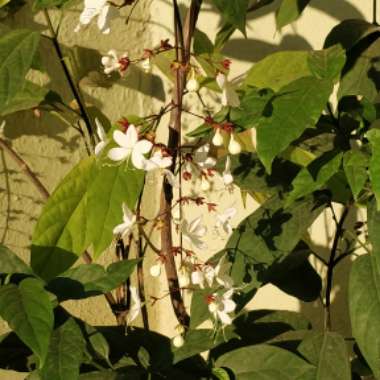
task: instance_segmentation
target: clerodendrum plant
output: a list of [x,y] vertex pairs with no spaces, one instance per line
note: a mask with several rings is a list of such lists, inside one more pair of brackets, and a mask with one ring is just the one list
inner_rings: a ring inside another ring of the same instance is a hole
[[[380,378],[380,139],[378,107],[380,31],[376,21],[344,20],[330,32],[321,51],[282,51],[266,56],[236,81],[228,77],[231,62],[222,55],[224,45],[236,29],[245,34],[246,15],[274,2],[270,0],[211,0],[224,20],[214,42],[195,26],[203,5],[201,0],[189,0],[187,11],[181,13],[176,0],[172,2],[175,41],[165,40],[135,58],[112,50],[99,62],[107,75],[117,71],[121,76],[135,64],[148,72],[154,64],[172,81],[172,98],[157,115],[128,115],[107,131],[87,110],[79,85],[58,41],[57,31],[49,16],[49,7],[62,7],[64,0],[35,0],[34,9],[44,14],[52,42],[77,105],[65,104],[59,95],[24,79],[30,69],[38,67],[39,31],[0,29],[0,115],[30,109],[57,114],[70,112],[72,122],[81,134],[89,154],[58,185],[51,197],[26,163],[3,137],[0,147],[11,156],[47,200],[32,236],[30,267],[4,246],[0,246],[0,315],[13,331],[0,337],[0,367],[30,372],[29,379],[60,380],[91,379],[171,379],[340,380]],[[270,283],[305,302],[320,299],[325,311],[325,329],[316,331],[300,313],[262,310],[251,312],[244,309],[260,287]],[[170,339],[149,330],[147,304],[160,301],[144,293],[144,280],[166,274],[168,292],[178,324]],[[353,261],[349,282],[349,305],[353,337],[343,337],[334,331],[330,309],[334,270],[343,259]],[[116,317],[117,327],[93,327],[69,313],[61,302],[103,295]],[[212,203],[207,197],[217,186],[227,192],[235,186],[262,205],[233,229],[230,223],[237,210]],[[198,255],[207,249],[204,240],[207,231],[201,216],[186,220],[183,209],[187,204],[197,211],[196,215],[214,212],[217,232],[230,236],[224,249],[205,262]],[[323,211],[337,227],[327,260],[314,252],[306,231]],[[112,33],[110,20],[118,8],[105,0],[86,0],[76,31],[96,21],[101,33]],[[146,177],[153,175],[160,180],[160,210],[154,218],[145,217],[142,211],[144,203],[152,201],[143,195]],[[278,29],[296,19],[310,1],[282,0],[275,13]],[[116,251],[117,261],[106,268],[95,262],[111,246]],[[183,113],[200,121],[200,126],[185,136],[182,126]],[[308,261],[309,255],[315,255],[327,271],[325,284]],[[1,18],[17,8],[17,0],[0,1]],[[348,229],[348,219],[355,219],[359,209],[366,209],[368,216]],[[203,96],[214,92],[219,99],[217,107],[207,107]],[[157,142],[156,129],[167,127],[167,144]],[[155,255],[154,263],[145,274],[142,264],[146,255]],[[190,93],[199,101],[193,108],[183,102]],[[184,304],[183,293],[192,295],[190,308]],[[137,2],[129,0],[122,5],[134,10]],[[142,313],[143,328],[132,327]],[[151,241],[152,233],[161,235],[160,244]],[[212,328],[198,328],[209,319]],[[81,255],[87,264],[74,265]],[[169,124],[163,126],[165,114],[170,114]]]

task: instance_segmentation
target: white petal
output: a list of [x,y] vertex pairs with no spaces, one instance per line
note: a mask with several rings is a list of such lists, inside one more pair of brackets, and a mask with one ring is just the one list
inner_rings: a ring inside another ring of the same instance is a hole
[[113,229],[113,234],[116,235],[124,235],[129,231],[130,227],[131,226],[127,223],[123,223],[118,225]]
[[135,150],[133,150],[132,153],[132,163],[135,168],[144,170],[147,165],[148,165],[148,161],[145,156],[144,156],[139,152]]
[[191,280],[194,285],[199,285],[202,289],[204,286],[204,275],[200,270],[196,270],[191,273]]
[[127,203],[123,203],[122,207],[123,211],[123,218],[124,222],[133,223],[135,222],[136,217],[132,211],[130,210],[126,204]]
[[133,146],[133,150],[140,152],[140,154],[144,154],[149,153],[153,146],[153,144],[149,141],[144,139],[139,141]]
[[223,325],[230,325],[232,322],[232,320],[230,316],[226,313],[221,311],[217,311],[217,314]]
[[233,312],[236,308],[236,304],[233,300],[229,299],[223,301],[224,309],[225,312],[229,313]]
[[98,119],[99,118],[95,118],[96,130],[98,136],[101,141],[105,141],[107,138],[107,136],[104,129],[102,125]]
[[224,89],[226,82],[227,78],[226,78],[225,74],[221,73],[217,73],[219,74],[216,77],[216,81],[218,85],[221,89]]
[[133,131],[132,134],[128,135],[129,127],[126,133],[124,133],[119,130],[115,130],[113,133],[113,138],[116,143],[120,146],[124,148],[131,149],[136,142],[137,140],[132,144],[131,143],[131,139],[133,139]]
[[100,31],[105,34],[108,34],[110,30],[109,25],[109,21],[108,16],[110,8],[110,5],[105,5],[101,10],[98,17],[97,22],[98,27]]
[[208,285],[210,286],[208,287],[212,287],[214,280],[216,274],[215,269],[208,265],[204,267],[204,275]]
[[98,14],[98,10],[94,8],[84,8],[84,9],[80,15],[79,20],[80,24],[84,25],[88,25],[94,17]]
[[95,155],[98,156],[104,148],[106,146],[106,142],[105,141],[101,141],[95,146],[94,151]]
[[113,161],[120,161],[125,159],[130,155],[130,151],[128,149],[122,148],[113,148],[109,150],[108,154],[108,158],[112,160]]

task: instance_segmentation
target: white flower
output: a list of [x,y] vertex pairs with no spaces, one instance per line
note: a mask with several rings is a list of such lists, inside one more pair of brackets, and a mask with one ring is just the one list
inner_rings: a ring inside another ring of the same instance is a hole
[[205,280],[205,275],[203,271],[198,267],[191,273],[191,280],[192,284],[197,285],[202,289],[204,288]]
[[136,215],[131,212],[131,211],[125,203],[124,202],[122,206],[123,212],[123,223],[122,223],[118,225],[113,229],[113,233],[116,235],[120,235],[123,237],[131,234],[133,228],[136,222]]
[[202,169],[208,169],[213,168],[216,164],[216,159],[210,156],[209,155],[210,150],[210,146],[209,144],[205,144],[196,150],[193,155],[193,161]]
[[189,78],[186,84],[186,88],[188,92],[196,92],[199,90],[200,86],[200,85],[197,79],[196,80],[195,70],[193,69],[191,69],[189,76]]
[[99,142],[95,147],[94,152],[96,156],[98,156],[104,148],[106,145],[108,141],[107,136],[102,125],[98,119],[96,118],[95,117],[96,129],[97,127],[96,132],[98,137],[100,141]]
[[169,167],[171,167],[173,160],[171,156],[165,156],[163,155],[161,150],[159,150],[154,153],[150,159],[145,160],[144,165],[144,170],[149,171],[155,170],[158,169],[165,169]]
[[222,97],[221,101],[223,106],[239,107],[240,105],[240,100],[235,88],[235,85],[228,81],[226,75],[222,73],[218,73],[216,80],[218,84],[222,91]]
[[183,337],[182,335],[178,335],[174,337],[172,341],[174,347],[179,348],[183,346],[185,342]]
[[150,269],[150,273],[152,277],[159,277],[161,273],[161,268],[162,264],[160,263],[153,265]]
[[236,208],[232,207],[225,209],[223,213],[220,214],[216,214],[216,225],[215,223],[216,228],[220,228],[227,234],[231,234],[232,232],[232,227],[230,223],[231,219],[237,214],[237,212]]
[[127,323],[128,325],[132,323],[139,315],[141,311],[141,301],[136,288],[134,286],[130,286],[130,292],[132,304],[127,316]]
[[151,64],[151,58],[149,57],[147,58],[146,58],[141,62],[141,66],[144,72],[146,73],[150,73],[152,69]]
[[104,34],[110,34],[110,29],[109,24],[110,20],[116,16],[117,12],[115,8],[110,6],[106,0],[84,0],[84,8],[79,18],[79,22],[76,28],[75,27],[75,32],[78,32],[82,26],[86,26],[91,22],[94,17],[98,16],[97,21],[97,25],[100,31]]
[[187,243],[196,248],[202,250],[207,248],[207,245],[201,239],[207,234],[207,228],[203,225],[202,220],[202,216],[200,216],[195,219],[189,223],[184,218],[181,223],[181,230],[183,238]]
[[113,161],[123,161],[127,159],[131,156],[132,160],[132,164],[139,169],[144,169],[144,165],[147,160],[144,155],[150,152],[152,148],[153,144],[149,141],[144,139],[139,141],[138,138],[138,134],[135,126],[130,124],[125,134],[119,130],[114,131],[113,138],[119,147],[110,149],[108,153],[108,157]]
[[235,133],[232,132],[231,135],[229,143],[228,148],[229,153],[233,155],[240,154],[242,150],[242,146],[237,137]]
[[228,187],[231,186],[234,180],[233,176],[231,172],[231,160],[230,156],[227,156],[226,159],[225,168],[222,174],[223,181],[224,185]]
[[104,67],[104,73],[108,75],[109,74],[114,71],[118,71],[122,65],[119,63],[119,59],[115,50],[111,49],[112,50],[109,50],[107,54],[101,58],[101,62]]
[[236,303],[231,299],[233,295],[233,289],[230,289],[221,296],[216,293],[213,294],[213,300],[210,302],[208,307],[210,312],[211,312],[216,320],[219,319],[222,323],[223,326],[232,324],[232,319],[229,314],[233,312],[236,308]]

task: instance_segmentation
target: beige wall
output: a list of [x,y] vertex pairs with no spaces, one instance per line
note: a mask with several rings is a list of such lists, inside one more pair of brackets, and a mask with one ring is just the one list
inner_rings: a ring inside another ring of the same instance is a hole
[[[105,80],[104,87],[98,87],[93,83],[99,78],[104,82],[101,70],[100,55],[113,47],[121,52],[127,51],[131,56],[139,56],[143,48],[157,44],[162,39],[172,37],[171,28],[172,18],[170,0],[140,0],[128,25],[124,21],[129,10],[122,10],[122,16],[113,22],[111,35],[101,35],[94,26],[77,34],[73,32],[82,5],[78,3],[74,10],[65,10],[60,33],[61,43],[68,47],[74,47],[80,66],[83,87],[89,103],[99,108],[106,117],[113,121],[128,113],[145,114],[158,109],[161,101],[167,100],[170,87],[167,82],[163,84],[157,76],[151,76],[135,69],[122,81]],[[325,0],[313,0],[299,21],[278,33],[275,29],[273,7],[268,7],[249,19],[247,40],[237,32],[226,46],[226,53],[233,60],[232,76],[241,74],[254,62],[275,51],[285,49],[298,49],[321,48],[327,32],[343,18],[361,18],[370,19],[372,0],[331,1]],[[14,147],[38,174],[42,182],[51,190],[79,159],[85,155],[80,137],[75,131],[47,114],[38,119],[30,112],[23,112],[7,118],[7,125],[4,133]],[[39,195],[6,154],[0,151],[0,236],[1,242],[20,254],[24,259],[28,259],[30,236],[43,203]],[[264,308],[302,310],[317,326],[321,326],[323,312],[318,302],[307,304],[302,303],[271,286],[266,286],[260,290],[250,305],[254,308]],[[349,262],[338,266],[334,296],[334,327],[349,335],[349,325],[347,320],[346,285]],[[100,297],[66,306],[74,313],[94,324],[113,324],[113,317]],[[43,57],[50,77],[52,87],[70,99],[70,93],[64,81],[60,68],[48,41],[43,41],[45,53]],[[151,322],[152,327],[169,335],[173,335],[174,319],[168,302],[164,300],[155,305]],[[239,206],[240,212],[234,222],[235,226],[242,217],[258,206],[252,200],[245,211],[237,191],[232,197],[218,192],[209,195],[212,200],[226,207],[232,204]],[[331,240],[331,228],[325,224],[326,216],[321,216],[312,230],[313,239],[322,255],[327,255],[326,247]],[[214,37],[220,18],[207,0],[198,28]],[[9,24],[13,27],[32,27],[40,29],[44,26],[41,15],[33,16],[28,5]],[[147,294],[158,296],[165,293],[164,278],[157,280],[148,279]],[[224,245],[225,241],[215,239],[211,226],[208,238],[210,249],[206,256],[210,256]],[[148,200],[158,191],[153,178]],[[112,260],[112,249],[101,259],[108,262]],[[0,332],[7,330],[6,324],[0,320]],[[147,266],[155,259],[148,257]],[[186,118],[186,123],[191,127],[192,121]],[[39,82],[47,79],[34,76]],[[8,374],[3,377],[0,372],[0,378],[9,379]],[[207,215],[208,222],[212,225],[212,219]],[[210,104],[215,104],[214,100],[210,99]],[[187,215],[193,214],[186,210]]]

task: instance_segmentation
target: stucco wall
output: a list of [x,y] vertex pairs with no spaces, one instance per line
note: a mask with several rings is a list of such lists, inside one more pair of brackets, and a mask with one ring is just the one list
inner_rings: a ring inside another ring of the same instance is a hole
[[[172,38],[171,26],[172,20],[170,0],[140,0],[127,26],[124,17],[129,13],[129,9],[122,10],[122,16],[113,21],[111,35],[101,35],[94,26],[75,34],[74,30],[82,4],[78,3],[71,9],[65,11],[60,30],[60,40],[63,45],[75,49],[79,65],[83,88],[87,101],[97,107],[109,120],[114,121],[126,114],[147,114],[158,108],[168,95],[170,87],[166,81],[162,82],[156,75],[149,75],[135,69],[122,81],[105,80],[104,87],[95,87],[94,78],[103,80],[100,56],[111,48],[137,56],[141,55],[142,49],[159,43],[161,39]],[[362,18],[370,20],[372,0],[341,0],[337,1],[313,0],[299,21],[278,33],[275,29],[273,7],[266,8],[249,18],[247,39],[237,32],[225,48],[226,55],[233,60],[232,77],[241,74],[254,62],[275,51],[285,49],[296,49],[321,48],[325,37],[330,29],[341,20],[348,18]],[[7,118],[4,134],[11,144],[26,160],[49,190],[53,190],[59,181],[85,153],[79,134],[51,116],[43,114],[37,119],[32,112],[22,112]],[[0,151],[0,240],[28,261],[31,231],[44,202],[33,187],[5,153]],[[323,312],[319,303],[304,304],[271,286],[266,286],[259,291],[251,304],[252,308],[264,308],[300,310],[317,325],[321,327]],[[333,302],[333,327],[349,335],[349,323],[347,319],[346,282],[350,264],[346,262],[338,267]],[[114,318],[101,298],[94,298],[74,304],[68,302],[67,307],[75,314],[94,324],[113,324]],[[70,100],[70,93],[50,43],[47,39],[43,44],[45,53],[42,58],[47,68],[52,87]],[[153,328],[171,336],[175,322],[167,299],[156,304],[150,322]],[[313,241],[322,255],[327,255],[326,247],[331,240],[331,227],[325,224],[326,216],[321,216],[312,230]],[[10,26],[43,29],[44,22],[41,15],[33,15],[28,4],[14,19],[7,21]],[[213,38],[221,19],[207,0],[198,27]],[[242,206],[240,197],[236,191],[233,198],[218,194],[211,195],[212,200],[227,207],[232,204],[239,205],[239,216],[234,219],[235,225],[258,205],[250,200],[246,210]],[[147,284],[147,295],[161,296],[165,291],[164,278],[157,280],[150,279]],[[220,248],[224,242],[215,238],[210,230],[208,237],[209,251],[206,256],[210,256]],[[146,199],[152,199],[158,192],[153,179]],[[112,250],[103,257],[102,261],[112,261]],[[7,330],[6,324],[0,320],[0,333]],[[150,265],[153,260],[152,255],[147,259],[146,266]],[[11,379],[9,374],[2,376],[0,371],[0,378]],[[40,82],[47,79],[34,77]],[[181,1],[185,6],[189,1]],[[190,217],[195,214],[188,211]],[[149,204],[149,212],[153,211]],[[188,120],[189,127],[193,124]]]

